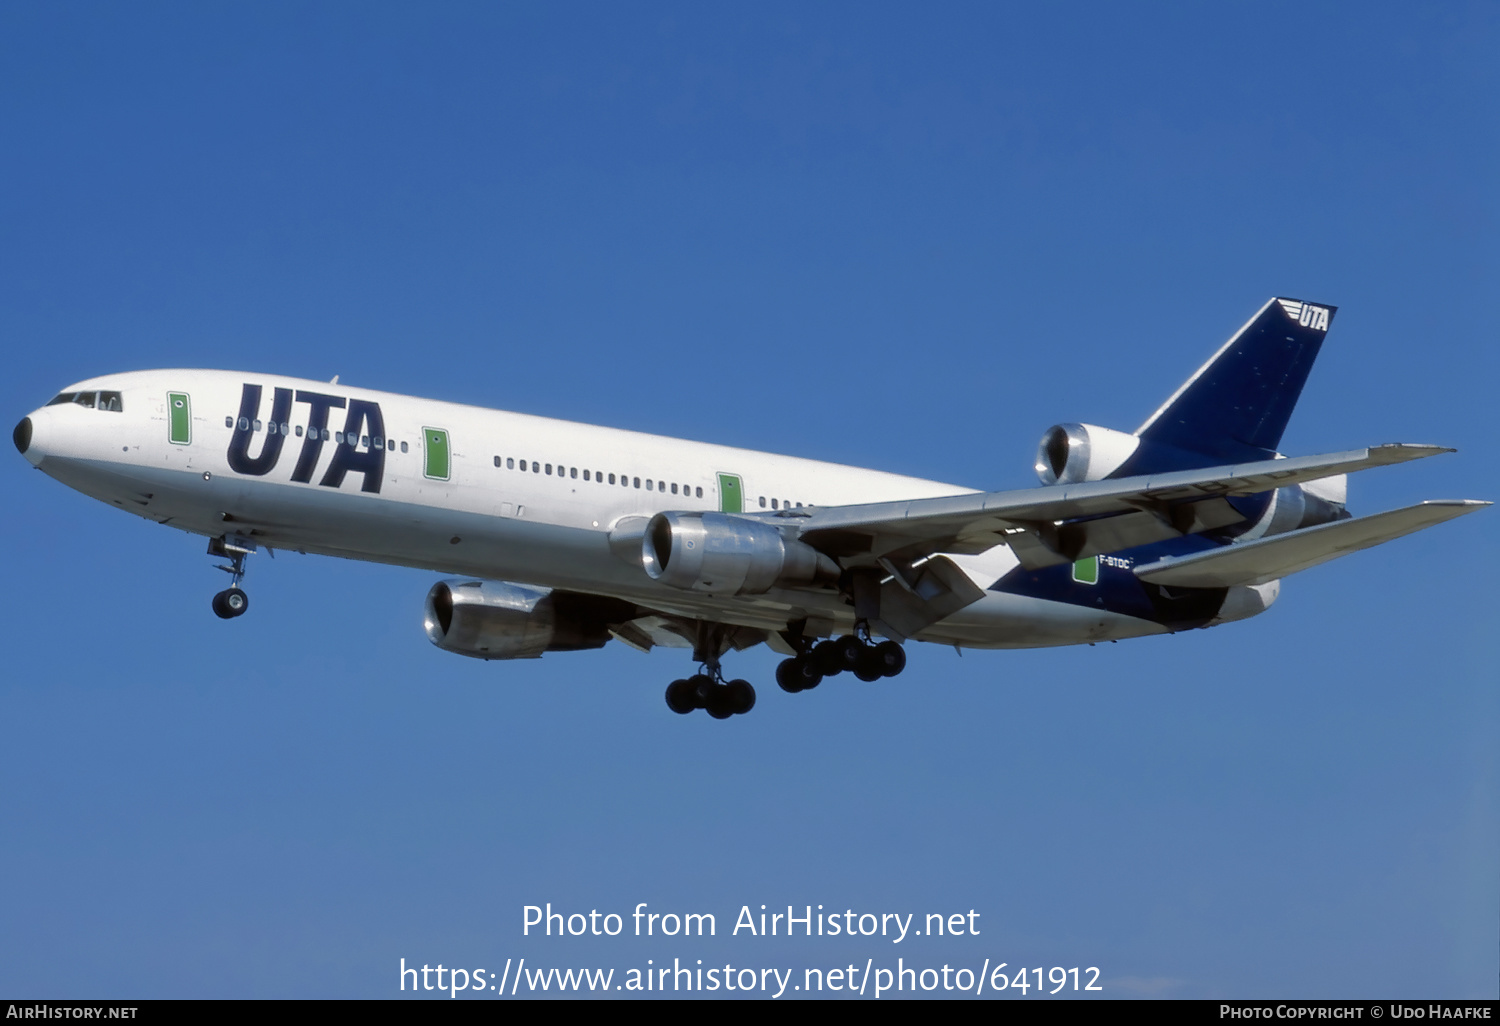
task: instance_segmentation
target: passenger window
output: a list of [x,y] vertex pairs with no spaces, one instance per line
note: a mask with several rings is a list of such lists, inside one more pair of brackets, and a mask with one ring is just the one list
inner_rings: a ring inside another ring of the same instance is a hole
[[540,473],[540,464],[535,461],[531,461],[531,469],[533,473]]
[[231,416],[226,416],[225,421],[226,428],[232,428],[234,424],[234,418]]
[[506,463],[508,469],[514,469],[515,465],[514,458],[507,458]]
[[797,508],[802,508],[803,504],[802,502],[797,502],[796,505]]
[[[395,451],[396,445],[395,440],[387,438],[386,443],[386,447],[388,451]],[[299,435],[300,433],[300,427],[299,429]]]
[[95,392],[79,392],[74,397],[73,402],[79,405],[89,408],[93,408],[95,404]]
[[703,498],[703,491],[701,486],[698,486],[695,490],[695,494],[697,498]]
[[303,437],[303,427],[299,425],[295,429],[295,433],[297,437]]
[[545,472],[549,477],[553,471],[553,465],[548,462],[545,466]]
[[502,465],[501,457],[497,455],[493,457],[493,462],[495,467],[499,469]]
[[608,482],[611,486],[616,483],[616,475],[612,473],[608,474]]
[[653,482],[651,479],[647,479],[646,484],[646,489],[649,491],[653,490]]
[[583,472],[583,480],[587,482],[590,480],[590,472],[587,468]]
[[671,486],[671,493],[675,495],[678,494],[678,484],[674,482]]
[[771,500],[771,507],[773,510],[778,508],[778,500],[774,496]]
[[641,481],[639,477],[635,477],[634,480],[634,487],[638,490],[641,486]]
[[759,503],[760,507],[765,508],[767,505],[767,499],[763,496],[759,496]]
[[[344,444],[344,437],[343,432],[335,432],[335,442],[340,445]],[[257,431],[259,428],[259,423],[257,420],[256,425]]]
[[[372,447],[383,449],[384,447],[384,441],[383,436],[375,436]],[[285,425],[283,425],[283,433],[285,433]]]
[[361,435],[359,444],[368,448],[370,445],[370,441],[369,436]]
[[578,471],[576,467],[570,469],[570,473],[569,475],[571,479],[576,479],[578,476]]
[[404,453],[408,453],[408,443],[404,440],[400,442],[400,452]]
[[267,424],[268,433],[274,435],[278,433],[278,423],[273,421]]

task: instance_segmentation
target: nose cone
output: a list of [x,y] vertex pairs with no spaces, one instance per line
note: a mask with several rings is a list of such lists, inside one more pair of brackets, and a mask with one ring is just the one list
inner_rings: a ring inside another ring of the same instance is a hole
[[36,431],[34,422],[32,417],[28,416],[22,419],[15,427],[12,437],[18,451],[34,466],[40,466],[45,454],[42,449],[36,443]]

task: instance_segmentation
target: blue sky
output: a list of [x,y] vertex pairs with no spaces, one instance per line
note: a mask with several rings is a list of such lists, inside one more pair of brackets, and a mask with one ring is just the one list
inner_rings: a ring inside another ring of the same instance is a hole
[[[1341,307],[1283,446],[1298,455],[1398,440],[1456,445],[1460,454],[1357,476],[1350,501],[1364,513],[1427,498],[1495,498],[1496,10],[1492,5],[1034,5],[113,5],[9,3],[0,15],[0,331],[9,361],[0,396],[14,421],[72,381],[113,370],[195,365],[283,373],[863,465],[979,487],[1027,486],[1036,438],[1060,420],[1133,428],[1271,294]],[[731,670],[761,685],[755,713],[724,723],[669,714],[660,693],[686,660],[619,649],[489,665],[439,653],[419,629],[430,573],[307,557],[252,560],[250,616],[222,624],[207,606],[220,581],[198,541],[72,494],[13,455],[3,473],[0,614],[0,992],[18,996],[393,996],[399,960],[499,969],[505,959],[624,968],[675,957],[799,968],[905,956],[908,964],[1098,966],[1111,996],[1495,997],[1500,848],[1494,513],[1481,513],[1291,579],[1266,617],[1220,629],[1090,648],[965,654],[919,645],[899,680],[782,695],[765,649],[735,657]],[[722,937],[742,904],[883,912],[980,911],[981,937],[884,943]],[[562,909],[713,911],[722,935],[709,942],[523,939],[521,906],[549,902]]]

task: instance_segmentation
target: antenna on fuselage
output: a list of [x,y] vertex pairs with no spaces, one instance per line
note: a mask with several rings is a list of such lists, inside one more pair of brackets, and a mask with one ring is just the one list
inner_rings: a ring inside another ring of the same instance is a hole
[[330,380],[330,384],[338,385],[339,380],[339,375],[337,374]]

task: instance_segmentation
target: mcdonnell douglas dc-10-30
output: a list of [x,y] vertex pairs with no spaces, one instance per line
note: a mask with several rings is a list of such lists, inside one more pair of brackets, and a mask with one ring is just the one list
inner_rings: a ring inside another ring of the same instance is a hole
[[1490,505],[1479,501],[1430,501],[1355,519],[1346,510],[1346,474],[1450,451],[1436,446],[1395,444],[1315,456],[1285,457],[1276,449],[1336,311],[1332,306],[1274,297],[1133,433],[1073,422],[1047,429],[1036,456],[1040,488],[988,492],[857,468],[298,379],[216,370],[157,370],[108,375],[73,384],[15,426],[14,444],[31,464],[72,488],[142,517],[206,537],[232,582],[211,604],[226,621],[246,613],[245,559],[259,549],[284,549],[424,568],[448,575],[426,595],[425,632],[442,650],[487,660],[602,647],[612,638],[636,648],[689,647],[699,672],[667,686],[666,704],[680,714],[702,709],[718,719],[749,711],[757,696],[750,682],[724,679],[722,657],[764,642],[782,655],[776,682],[794,694],[846,670],[866,682],[902,672],[910,639],[981,650],[1089,643],[1208,627],[1257,615],[1272,605],[1287,575]]

